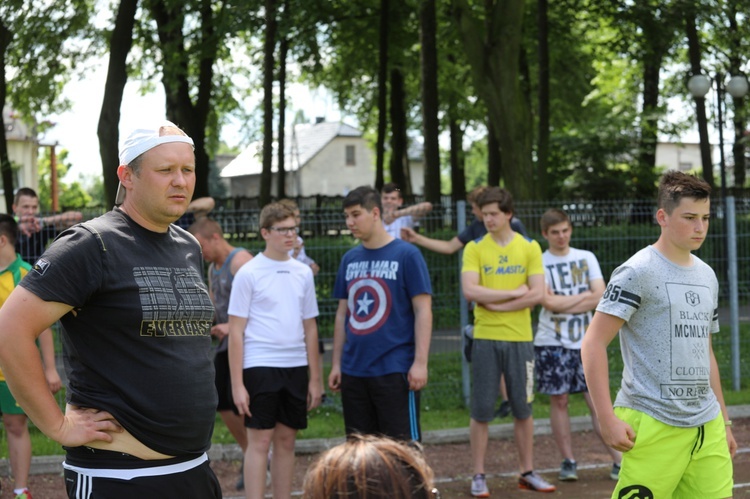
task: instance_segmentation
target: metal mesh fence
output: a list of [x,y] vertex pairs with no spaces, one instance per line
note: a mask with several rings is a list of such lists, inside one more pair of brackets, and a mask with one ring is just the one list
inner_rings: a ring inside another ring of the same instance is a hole
[[[655,210],[653,201],[610,200],[606,201],[532,202],[515,202],[516,214],[527,228],[529,235],[546,248],[539,226],[540,216],[550,207],[563,208],[570,215],[574,228],[571,245],[591,251],[597,256],[606,280],[614,269],[641,248],[656,241],[660,230],[653,217]],[[432,280],[434,329],[430,365],[430,382],[423,394],[423,405],[436,407],[460,405],[464,403],[466,366],[462,364],[460,268],[460,253],[444,255],[422,249]],[[316,278],[316,288],[320,311],[319,329],[326,348],[325,362],[330,362],[331,337],[337,301],[331,297],[337,270],[343,254],[358,243],[346,228],[339,199],[321,198],[298,199],[302,214],[302,234],[307,255],[316,261],[321,269]],[[720,282],[722,334],[714,338],[714,346],[724,381],[731,377],[731,347],[727,315],[729,300],[726,218],[721,200],[717,198],[714,203],[710,234],[697,255],[714,268]],[[746,308],[750,297],[750,200],[740,199],[736,201],[736,231],[738,296],[742,326],[739,347],[743,359],[750,357],[750,335]],[[225,235],[232,245],[245,247],[254,254],[263,250],[264,244],[259,232],[257,202],[231,200],[217,203],[219,207],[211,215],[224,227]],[[473,220],[473,216],[464,203],[454,204],[447,197],[419,222],[418,231],[429,237],[448,240],[458,234],[458,212],[464,210],[467,223]],[[610,366],[612,385],[619,386],[621,367],[619,345],[616,341],[611,344]],[[740,363],[740,375],[744,387],[750,382],[750,368],[747,363]],[[100,213],[87,213],[83,218],[90,218]]]

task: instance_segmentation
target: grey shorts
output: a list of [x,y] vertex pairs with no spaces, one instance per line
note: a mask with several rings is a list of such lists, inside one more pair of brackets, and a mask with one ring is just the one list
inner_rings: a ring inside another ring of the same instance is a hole
[[534,374],[534,348],[532,342],[515,342],[475,339],[472,348],[472,384],[470,410],[471,418],[480,422],[490,422],[494,417],[495,407],[499,393],[499,386],[501,375],[505,375],[505,382],[512,413],[516,419],[527,419],[532,413]]

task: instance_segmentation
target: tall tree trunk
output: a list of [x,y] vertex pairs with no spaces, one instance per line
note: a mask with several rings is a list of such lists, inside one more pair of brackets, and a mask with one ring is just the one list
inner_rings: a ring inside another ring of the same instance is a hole
[[424,146],[424,192],[426,200],[435,203],[440,203],[440,179],[439,123],[438,114],[439,105],[438,86],[438,70],[436,36],[436,11],[435,0],[422,0],[420,7],[421,80]]
[[734,116],[733,115],[734,135],[733,152],[734,166],[733,170],[734,174],[734,186],[738,188],[744,188],[747,176],[746,173],[746,154],[748,138],[744,135],[747,129],[747,112],[744,103],[744,98],[733,98]]
[[549,195],[547,175],[549,155],[550,127],[550,94],[549,61],[549,39],[548,0],[537,0],[538,43],[539,84],[538,93],[538,126],[537,149],[537,191],[538,199],[547,199]]
[[[286,100],[285,96],[286,74],[286,63],[289,46],[288,38],[285,35],[280,41],[279,68],[279,111],[277,139],[277,148],[278,178],[277,193],[278,199],[282,199],[286,197],[286,192],[285,145],[285,118]],[[296,196],[301,195],[297,191]]]
[[661,55],[649,52],[644,58],[643,63],[644,67],[643,78],[643,106],[641,120],[641,131],[637,164],[634,172],[637,183],[634,195],[638,198],[649,198],[653,196],[656,180],[655,166],[656,162],[656,148],[658,137],[658,119],[660,114],[658,108],[659,86],[659,75],[662,60]]
[[[745,133],[747,125],[747,116],[744,104],[744,98],[736,98],[732,97],[734,113],[733,116],[734,140],[732,149],[734,162],[733,168],[734,176],[734,186],[742,188],[745,184],[746,180],[746,161],[745,157],[746,143]],[[736,5],[732,2],[728,2],[729,9],[730,35],[730,44],[731,44],[729,56],[730,62],[730,74],[734,76],[742,74],[742,60],[745,56],[741,42],[743,36],[738,27]]]
[[388,96],[387,92],[388,68],[389,14],[390,8],[390,4],[389,0],[381,0],[379,35],[379,56],[378,79],[378,116],[376,146],[376,166],[375,187],[379,192],[384,184],[385,143],[386,139],[388,110],[387,107]]
[[408,143],[407,138],[407,131],[405,105],[405,94],[403,73],[397,68],[392,68],[390,82],[391,92],[390,113],[391,121],[391,177],[392,181],[398,184],[401,190],[402,194],[412,194],[409,175],[406,167]]
[[264,113],[263,120],[264,137],[263,141],[262,168],[260,183],[260,205],[264,206],[271,201],[273,145],[273,97],[274,65],[274,53],[276,42],[276,31],[277,27],[276,12],[276,0],[266,0],[265,4],[266,24],[264,48],[264,71],[263,84],[264,92],[263,109]]
[[452,192],[451,196],[454,203],[458,201],[466,199],[465,157],[463,149],[463,141],[464,133],[456,116],[456,111],[455,106],[451,103],[448,110],[449,131],[450,139],[450,156],[451,180]]
[[[705,98],[694,98],[696,109],[696,117],[699,135],[702,171],[702,177],[711,187],[715,186],[708,130],[708,122],[706,110]],[[688,44],[688,52],[691,70],[692,75],[701,74],[701,51],[698,33],[696,27],[696,15],[694,6],[689,2],[688,3],[685,20],[686,20],[686,32]]]
[[[14,199],[14,191],[12,167],[8,153],[7,141],[5,131],[3,125],[3,133],[0,133],[0,170],[2,174],[2,178],[6,205],[6,213],[12,213],[12,207]],[[0,117],[5,106],[7,95],[6,64],[6,53],[14,35],[0,18]]]
[[193,103],[191,84],[188,80],[189,68],[189,60],[182,30],[185,22],[185,14],[182,6],[177,7],[169,6],[163,2],[152,0],[148,3],[153,16],[156,21],[163,59],[163,75],[162,82],[165,90],[167,118],[183,128],[194,141],[196,166],[196,181],[194,198],[208,196],[209,156],[206,147],[206,128],[211,105],[213,86],[213,65],[217,54],[219,37],[216,32],[215,19],[224,14],[222,10],[214,12],[211,0],[202,0],[200,6],[200,27],[202,40],[200,46],[198,86],[196,101]]
[[119,125],[121,114],[121,107],[124,90],[128,78],[127,71],[127,57],[132,46],[133,36],[133,31],[138,0],[121,0],[118,9],[114,26],[109,43],[110,50],[107,77],[97,131],[106,199],[109,206],[114,205],[116,190],[119,182],[116,173],[116,169],[119,164],[118,150],[119,136]]
[[493,123],[488,119],[487,128],[488,132],[487,143],[487,154],[488,166],[487,185],[492,186],[499,186],[502,172],[502,157],[501,148]]
[[[454,11],[477,92],[487,107],[489,119],[502,152],[504,169],[502,176],[505,185],[517,199],[533,199],[535,190],[531,158],[532,130],[530,111],[521,87],[520,61],[525,0],[486,0],[484,20],[475,15],[467,0],[453,0]],[[494,180],[494,174],[490,170],[488,180]]]

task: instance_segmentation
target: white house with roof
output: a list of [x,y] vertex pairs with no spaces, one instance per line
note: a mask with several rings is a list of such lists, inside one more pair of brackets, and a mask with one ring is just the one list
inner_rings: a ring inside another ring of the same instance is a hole
[[[14,186],[30,187],[38,190],[38,157],[39,143],[33,126],[27,125],[11,107],[6,105],[2,112],[4,130],[8,148],[8,156],[13,168]],[[0,203],[0,212],[4,212],[4,203]],[[0,181],[0,193],[4,187]]]
[[[291,196],[309,196],[319,194],[332,196],[345,194],[350,190],[360,185],[374,183],[375,174],[372,153],[360,130],[341,122],[318,122],[312,124],[298,124],[293,127],[293,132],[286,137],[285,148],[286,193]],[[262,166],[262,140],[252,144],[224,167],[219,176],[228,181],[229,196],[250,197],[259,195]],[[278,145],[275,140],[272,167],[272,192],[277,192],[278,172]]]

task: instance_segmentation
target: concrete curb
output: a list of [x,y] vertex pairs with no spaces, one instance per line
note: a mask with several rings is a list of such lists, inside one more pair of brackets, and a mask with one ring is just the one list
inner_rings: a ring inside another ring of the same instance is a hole
[[[469,441],[469,427],[463,428],[429,431],[423,433],[423,443],[430,444],[462,443]],[[32,475],[62,473],[62,463],[65,457],[61,455],[53,456],[39,456],[33,457],[30,471]],[[312,454],[326,450],[344,441],[343,437],[328,439],[313,439],[297,440],[296,445],[296,453],[301,454]],[[239,460],[243,457],[237,444],[219,444],[212,446],[208,452],[210,460]],[[490,438],[496,439],[513,438],[513,423],[490,424]],[[571,428],[575,432],[592,430],[591,419],[587,416],[571,417]],[[750,404],[730,407],[728,409],[730,419],[750,418]],[[535,435],[545,435],[552,434],[549,419],[535,419],[534,424]],[[9,476],[10,472],[9,464],[7,459],[0,459],[0,476]]]

